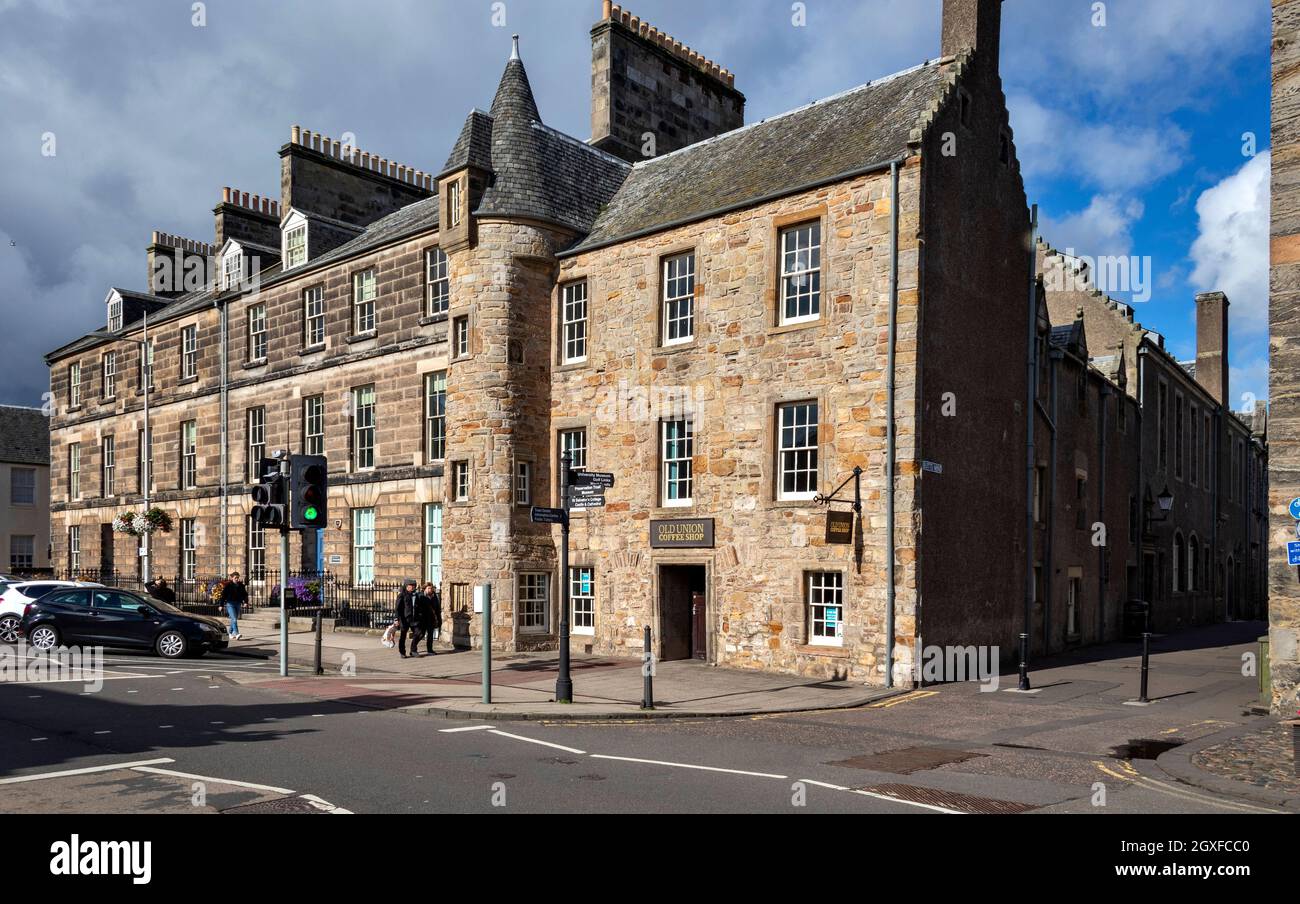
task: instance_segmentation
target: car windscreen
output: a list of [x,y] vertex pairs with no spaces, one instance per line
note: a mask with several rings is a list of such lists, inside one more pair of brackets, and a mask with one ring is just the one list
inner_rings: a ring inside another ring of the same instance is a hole
[[29,583],[25,584],[16,585],[17,591],[26,597],[33,600],[37,600],[56,589],[60,589],[60,585],[49,583]]

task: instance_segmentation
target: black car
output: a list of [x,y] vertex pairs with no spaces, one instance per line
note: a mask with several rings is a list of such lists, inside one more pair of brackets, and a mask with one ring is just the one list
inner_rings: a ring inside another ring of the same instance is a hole
[[63,646],[94,646],[151,650],[161,657],[174,659],[224,650],[230,645],[227,629],[219,619],[188,614],[167,603],[111,588],[61,590],[50,593],[26,607],[19,630],[36,650],[47,651]]

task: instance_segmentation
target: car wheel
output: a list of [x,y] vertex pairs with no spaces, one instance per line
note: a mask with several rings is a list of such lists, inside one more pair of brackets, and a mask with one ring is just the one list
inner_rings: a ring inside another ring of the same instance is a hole
[[32,647],[41,652],[49,652],[59,647],[59,632],[50,625],[40,625],[30,631],[29,640]]
[[156,640],[155,648],[159,656],[170,659],[178,659],[184,657],[187,651],[188,644],[184,636],[175,631],[167,631]]
[[20,617],[13,614],[0,617],[0,642],[12,645],[17,644],[19,637],[18,629],[21,621]]

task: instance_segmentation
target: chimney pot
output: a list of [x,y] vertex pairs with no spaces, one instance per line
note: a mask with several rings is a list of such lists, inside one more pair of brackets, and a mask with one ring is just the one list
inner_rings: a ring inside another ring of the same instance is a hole
[[301,143],[301,129],[299,125],[293,125],[291,131],[291,143],[295,145]]
[[228,187],[224,187],[222,197],[223,203],[231,203],[231,189]]
[[613,9],[612,0],[604,0],[602,8],[602,21],[608,21],[612,16],[612,11]]

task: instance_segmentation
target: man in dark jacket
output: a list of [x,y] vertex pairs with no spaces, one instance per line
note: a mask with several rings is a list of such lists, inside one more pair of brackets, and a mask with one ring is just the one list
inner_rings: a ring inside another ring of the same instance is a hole
[[401,658],[407,658],[407,640],[408,634],[412,635],[411,656],[419,657],[417,646],[420,637],[419,626],[419,617],[416,588],[416,581],[409,580],[404,583],[404,588],[398,596],[396,602],[397,619],[401,632],[399,642],[399,651]]
[[432,583],[426,583],[417,598],[417,606],[420,629],[425,638],[427,655],[435,655],[433,645],[435,637],[440,634],[442,617],[440,597],[437,590]]
[[169,604],[174,604],[176,600],[176,594],[169,586],[165,578],[160,578],[146,584],[145,588],[150,595],[157,600]]
[[231,572],[229,579],[222,588],[221,598],[226,608],[230,621],[230,634],[232,639],[241,639],[238,629],[238,617],[248,600],[247,588],[241,578],[240,572]]

